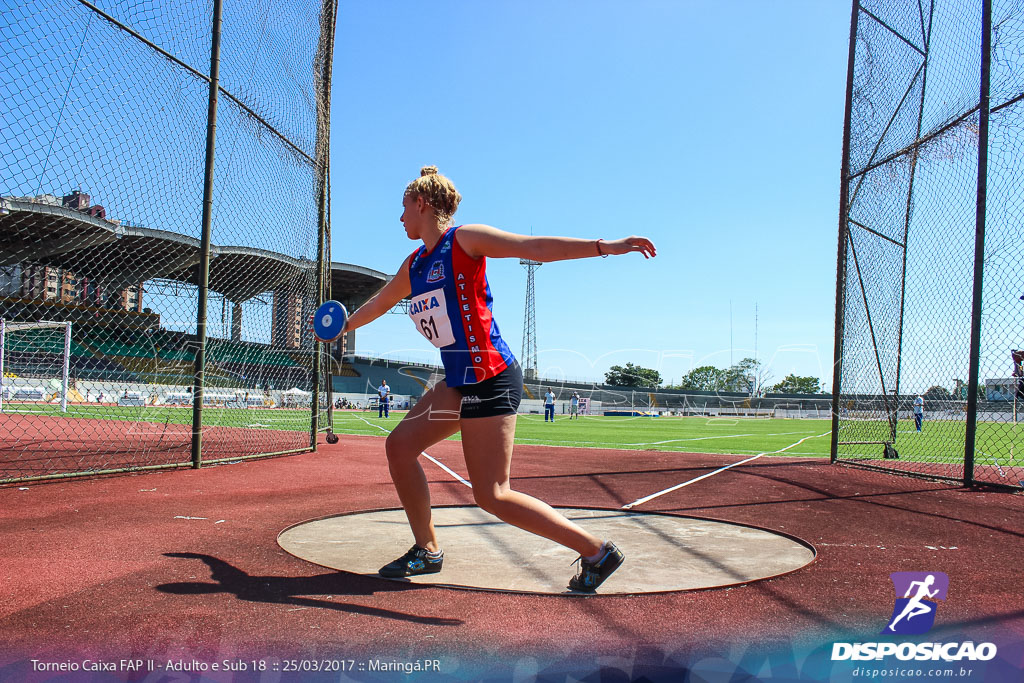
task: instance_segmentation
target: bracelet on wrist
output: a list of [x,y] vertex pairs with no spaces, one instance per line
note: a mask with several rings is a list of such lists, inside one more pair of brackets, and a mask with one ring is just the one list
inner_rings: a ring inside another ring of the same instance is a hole
[[603,258],[607,258],[609,254],[603,253],[601,249],[601,243],[604,240],[599,238],[595,243],[597,250],[598,255]]

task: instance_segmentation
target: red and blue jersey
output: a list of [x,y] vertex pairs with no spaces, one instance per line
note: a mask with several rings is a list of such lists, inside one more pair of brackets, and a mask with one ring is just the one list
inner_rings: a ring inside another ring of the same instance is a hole
[[486,258],[471,258],[456,241],[457,226],[447,230],[431,251],[422,246],[412,254],[409,263],[411,298],[409,314],[420,333],[440,350],[448,387],[454,387],[477,383],[496,376],[516,360],[500,334],[498,326],[492,316],[492,295],[486,276]]

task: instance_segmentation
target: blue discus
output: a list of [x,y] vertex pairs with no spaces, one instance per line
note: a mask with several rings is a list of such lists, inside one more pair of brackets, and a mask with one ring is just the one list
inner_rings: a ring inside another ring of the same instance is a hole
[[320,305],[313,316],[313,334],[321,342],[333,342],[342,334],[348,314],[344,305],[337,301],[329,300]]

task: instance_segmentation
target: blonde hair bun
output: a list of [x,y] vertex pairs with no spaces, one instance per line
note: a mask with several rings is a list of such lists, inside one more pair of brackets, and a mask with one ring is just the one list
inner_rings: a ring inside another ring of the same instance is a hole
[[406,188],[403,197],[410,197],[420,196],[432,207],[440,225],[449,226],[461,200],[461,196],[450,179],[439,173],[436,166],[429,165],[421,167],[420,176],[410,183]]

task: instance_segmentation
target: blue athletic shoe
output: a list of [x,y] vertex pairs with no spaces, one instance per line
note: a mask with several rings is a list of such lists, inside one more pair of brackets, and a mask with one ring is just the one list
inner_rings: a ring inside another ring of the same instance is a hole
[[378,573],[385,578],[399,578],[423,574],[436,573],[441,571],[443,562],[443,551],[439,552],[438,557],[431,557],[428,551],[414,544],[404,555],[381,568]]
[[570,590],[580,592],[593,593],[624,561],[624,555],[612,542],[606,542],[604,546],[604,555],[597,561],[592,563],[581,557],[577,560],[580,566],[579,573],[570,579],[568,586]]

